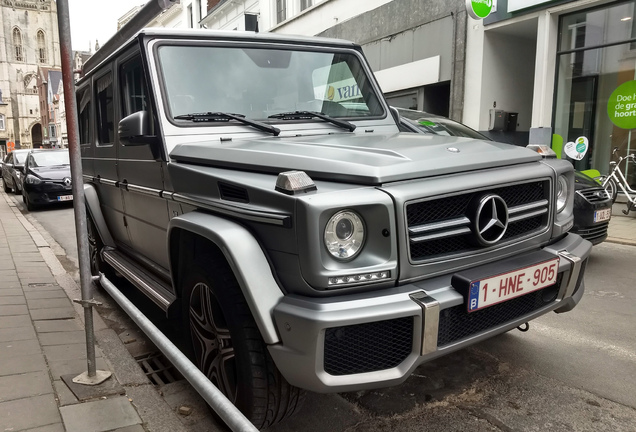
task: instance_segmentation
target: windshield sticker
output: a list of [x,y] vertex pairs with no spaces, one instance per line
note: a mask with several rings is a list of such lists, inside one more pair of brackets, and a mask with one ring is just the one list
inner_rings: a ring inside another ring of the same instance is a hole
[[426,120],[420,120],[417,122],[421,125],[426,126],[436,126],[436,123]]

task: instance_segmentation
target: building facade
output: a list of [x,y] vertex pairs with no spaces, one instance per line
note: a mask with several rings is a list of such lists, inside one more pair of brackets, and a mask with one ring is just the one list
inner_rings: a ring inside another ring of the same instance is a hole
[[37,84],[38,67],[61,67],[56,4],[54,0],[1,0],[0,5],[0,21],[2,28],[0,35],[0,91],[2,95],[0,106],[0,147],[6,151],[7,147],[28,148],[41,146],[44,136]]

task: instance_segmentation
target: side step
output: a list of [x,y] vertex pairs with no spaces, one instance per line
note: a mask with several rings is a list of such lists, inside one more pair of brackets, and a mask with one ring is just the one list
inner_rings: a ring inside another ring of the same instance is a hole
[[105,262],[111,266],[133,284],[166,313],[177,298],[170,291],[170,287],[164,282],[147,272],[146,270],[132,262],[122,254],[116,250],[110,249],[104,249],[102,255]]

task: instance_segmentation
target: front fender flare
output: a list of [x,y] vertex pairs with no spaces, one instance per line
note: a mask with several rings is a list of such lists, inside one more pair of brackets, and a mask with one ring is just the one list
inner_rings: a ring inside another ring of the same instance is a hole
[[[268,344],[273,344],[281,342],[273,320],[273,312],[274,308],[284,296],[273,275],[269,263],[262,250],[260,245],[248,230],[235,222],[213,215],[195,211],[173,218],[170,222],[168,228],[168,250],[170,250],[173,230],[180,229],[207,239],[218,247],[228,262],[236,278],[264,340]],[[175,279],[177,263],[172,263],[172,254],[170,254],[170,262],[173,286],[177,287],[179,282]]]
[[95,186],[91,184],[84,184],[84,196],[87,209],[93,221],[104,246],[115,248],[115,242],[110,233],[103,215]]

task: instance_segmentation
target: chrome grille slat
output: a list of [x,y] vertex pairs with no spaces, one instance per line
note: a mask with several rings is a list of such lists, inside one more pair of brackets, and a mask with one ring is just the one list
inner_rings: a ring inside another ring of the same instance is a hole
[[[415,200],[406,204],[406,216],[409,254],[413,263],[425,262],[431,260],[447,258],[504,244],[509,244],[545,232],[549,219],[551,186],[549,179],[537,179],[510,185],[493,187],[451,195],[446,197]],[[473,215],[474,202],[485,194],[492,194],[502,197],[508,208],[508,226],[502,239],[494,246],[481,246],[477,241],[471,227]]]
[[595,203],[607,200],[609,196],[604,188],[598,187],[600,188],[594,188],[577,191],[577,193],[591,203]]

